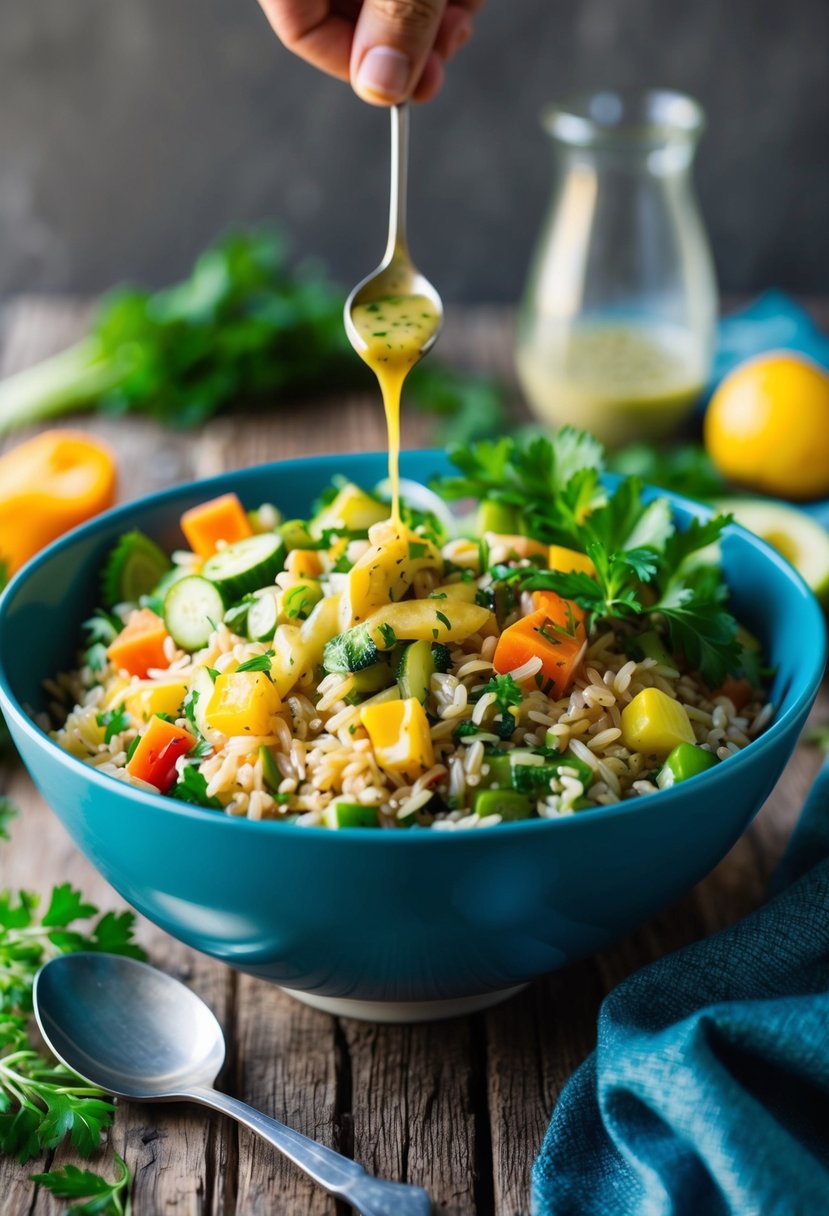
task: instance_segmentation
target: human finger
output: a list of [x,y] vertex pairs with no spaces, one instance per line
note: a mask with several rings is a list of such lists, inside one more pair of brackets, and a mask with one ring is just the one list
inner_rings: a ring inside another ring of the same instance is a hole
[[364,0],[354,35],[350,61],[352,87],[363,99],[374,104],[386,105],[403,101],[413,94],[424,72],[447,6],[446,0]]
[[277,36],[288,50],[327,73],[344,80],[349,80],[351,51],[356,21],[360,6],[359,0],[338,0],[333,4],[326,0],[306,0],[302,3],[292,0],[260,0],[260,4]]

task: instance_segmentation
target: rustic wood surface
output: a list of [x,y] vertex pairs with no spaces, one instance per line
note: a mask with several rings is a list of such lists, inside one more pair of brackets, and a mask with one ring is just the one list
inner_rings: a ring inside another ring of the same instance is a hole
[[[634,969],[690,941],[726,926],[759,904],[820,760],[815,749],[801,746],[754,824],[714,872],[680,901],[603,954],[539,981],[503,1006],[482,1015],[435,1025],[378,1028],[312,1011],[263,982],[238,974],[174,941],[144,920],[138,932],[154,963],[184,979],[207,1000],[227,1029],[228,1061],[221,1083],[228,1091],[360,1161],[373,1172],[428,1187],[438,1212],[463,1216],[521,1216],[528,1212],[529,1170],[562,1084],[594,1045],[596,1013],[605,993]],[[274,1212],[297,1216],[332,1216],[346,1211],[254,1136],[197,1108],[124,1105],[117,1114],[110,1146],[124,1155],[135,1173],[134,1216],[254,1216]],[[142,420],[83,419],[83,425],[110,441],[120,456],[123,500],[183,479],[292,455],[381,448],[385,440],[377,400],[354,395],[242,418],[218,419],[194,434],[172,434]],[[0,769],[0,786],[24,811],[12,825],[12,843],[0,849],[0,887],[23,886],[46,893],[55,882],[70,880],[104,908],[120,906],[116,895],[79,854],[20,768]],[[0,317],[0,377],[64,347],[82,332],[89,309],[78,301],[25,299],[7,306]],[[503,311],[481,309],[449,320],[440,353],[454,363],[511,376],[511,328]],[[0,1213],[4,1216],[52,1216],[64,1209],[28,1181],[29,1173],[74,1159],[62,1149],[24,1167],[0,1158]],[[429,439],[425,420],[407,417],[403,441],[410,447]],[[824,691],[812,720],[829,720],[829,698]],[[108,1150],[99,1159],[108,1168]]]

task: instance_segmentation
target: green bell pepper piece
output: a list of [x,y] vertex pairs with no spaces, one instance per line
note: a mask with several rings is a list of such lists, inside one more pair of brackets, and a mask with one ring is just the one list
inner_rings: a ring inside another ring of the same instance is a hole
[[692,744],[684,742],[677,745],[669,754],[661,771],[657,778],[657,783],[663,788],[688,779],[714,766],[717,762],[716,758],[712,753]]
[[473,809],[475,813],[482,817],[495,814],[500,815],[503,820],[513,821],[529,818],[532,812],[532,805],[529,797],[510,789],[480,789],[475,792],[473,803]]

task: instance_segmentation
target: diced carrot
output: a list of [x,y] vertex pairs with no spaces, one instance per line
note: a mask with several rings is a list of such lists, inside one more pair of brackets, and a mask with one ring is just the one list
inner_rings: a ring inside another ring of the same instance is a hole
[[712,693],[712,698],[721,697],[726,697],[730,699],[738,713],[747,705],[754,695],[754,690],[749,680],[742,678],[727,677],[719,689]]
[[180,519],[181,528],[192,551],[199,556],[205,558],[216,552],[219,542],[232,543],[253,535],[253,530],[245,510],[236,494],[228,493],[190,509]]
[[164,794],[176,781],[176,761],[192,749],[196,742],[196,738],[186,730],[158,716],[153,716],[125,768],[131,775],[153,785]]
[[[539,607],[504,630],[498,641],[493,658],[493,665],[496,672],[503,674],[514,671],[536,657],[541,659],[541,668],[522,682],[533,682],[544,691],[558,697],[563,696],[571,685],[581,658],[585,636],[583,615],[576,605],[570,605],[569,616],[561,605],[569,605],[569,600]],[[555,617],[564,618],[560,625]],[[554,594],[543,592],[545,596]]]
[[152,668],[169,668],[169,661],[165,653],[165,644],[168,634],[163,621],[148,608],[133,612],[126,626],[116,637],[107,649],[107,655],[116,668],[144,680]]
[[585,614],[583,609],[573,601],[565,599],[549,589],[533,592],[532,597],[533,606],[535,610],[543,609],[552,623],[559,629],[579,638],[579,644],[583,643],[585,636],[584,628]]
[[549,546],[528,536],[520,535],[505,534],[488,531],[483,534],[489,547],[506,548],[510,554],[518,558],[528,558],[532,556],[542,556],[546,559],[548,555]]

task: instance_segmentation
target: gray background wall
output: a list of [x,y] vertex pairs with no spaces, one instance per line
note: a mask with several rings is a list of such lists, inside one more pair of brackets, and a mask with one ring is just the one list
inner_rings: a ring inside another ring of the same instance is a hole
[[[375,263],[381,251],[386,209],[387,117],[288,55],[273,38],[254,0],[0,0],[0,294],[26,289],[99,290],[127,277],[158,285],[182,274],[203,244],[226,225],[274,216],[286,224],[298,253],[322,256],[339,279],[349,284]],[[750,291],[772,284],[810,292],[829,288],[829,2],[821,0],[489,0],[474,39],[452,66],[442,97],[415,113],[411,202],[412,245],[419,261],[449,299],[512,301],[517,297],[551,184],[551,157],[536,116],[543,103],[575,89],[648,83],[690,90],[704,102],[711,127],[700,151],[697,178],[724,289]]]

